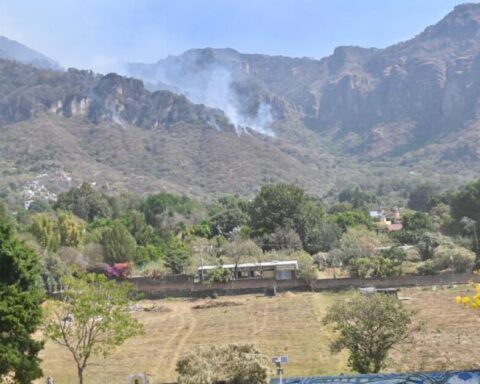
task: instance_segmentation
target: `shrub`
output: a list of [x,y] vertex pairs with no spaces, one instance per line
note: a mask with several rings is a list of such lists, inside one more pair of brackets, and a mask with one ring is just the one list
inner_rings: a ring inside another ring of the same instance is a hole
[[179,360],[177,364],[178,380],[178,384],[212,384],[222,382],[228,384],[268,384],[270,374],[269,359],[254,346],[250,344],[229,344],[231,345],[213,346],[200,346],[196,348],[189,354]]

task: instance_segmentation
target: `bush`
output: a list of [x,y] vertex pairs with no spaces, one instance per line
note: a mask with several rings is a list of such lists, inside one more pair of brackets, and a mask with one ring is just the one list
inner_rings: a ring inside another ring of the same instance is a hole
[[220,346],[200,346],[196,348],[189,354],[184,357],[177,362],[178,384],[212,384],[222,382],[228,384],[266,384],[269,382],[270,370],[269,366],[270,364],[268,357],[264,355],[254,346],[250,344],[232,344]]
[[450,244],[451,245],[440,245],[435,249],[433,258],[424,262],[423,264],[419,266],[417,270],[419,274],[426,275],[435,274],[444,271],[450,271],[458,273],[463,273],[472,269],[475,261],[475,256],[474,252],[462,247]]
[[439,246],[435,251],[434,260],[438,271],[446,269],[451,269],[455,272],[459,273],[463,273],[468,271],[472,269],[475,261],[475,256],[474,252],[462,247],[458,246]]

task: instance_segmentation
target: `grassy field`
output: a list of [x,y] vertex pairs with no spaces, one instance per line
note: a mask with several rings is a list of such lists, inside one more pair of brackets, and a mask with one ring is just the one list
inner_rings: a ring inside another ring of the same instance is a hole
[[[254,343],[268,355],[289,355],[290,363],[286,368],[287,376],[333,374],[350,372],[346,366],[346,354],[330,354],[329,343],[332,338],[332,332],[320,323],[330,303],[342,299],[349,293],[302,293],[294,294],[288,292],[273,298],[250,295],[216,299],[223,301],[233,301],[239,305],[234,306],[200,309],[192,308],[206,300],[189,301],[181,300],[143,301],[141,305],[147,307],[154,305],[162,309],[157,312],[139,312],[134,314],[145,326],[146,334],[129,341],[106,360],[98,359],[87,369],[86,384],[109,383],[126,383],[126,375],[135,372],[145,372],[149,374],[151,384],[175,381],[175,365],[178,358],[197,344],[247,342]],[[452,301],[455,296],[467,291],[467,287],[449,289],[405,289],[400,295],[410,297],[405,303],[415,311],[415,323],[417,328],[409,340],[399,346],[392,352],[388,370],[395,371],[468,368],[476,366],[476,358],[480,352],[480,344],[476,342],[480,321],[480,315],[460,307]],[[42,354],[44,375],[52,375],[57,383],[76,383],[75,369],[67,352],[48,342]]]

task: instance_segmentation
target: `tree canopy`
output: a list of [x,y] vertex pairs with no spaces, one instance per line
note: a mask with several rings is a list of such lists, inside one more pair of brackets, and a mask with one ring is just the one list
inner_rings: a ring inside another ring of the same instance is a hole
[[34,340],[31,336],[41,323],[42,313],[40,305],[43,299],[43,291],[41,287],[40,270],[39,262],[35,254],[22,243],[16,239],[12,227],[0,220],[0,354],[0,381],[13,374],[13,381],[20,384],[27,384],[37,378],[41,377],[42,373],[40,368],[38,354],[44,343]]
[[84,373],[93,355],[101,355],[106,356],[111,353],[114,347],[121,345],[126,340],[143,332],[143,326],[128,313],[129,292],[133,289],[130,284],[123,283],[119,284],[113,280],[108,280],[104,275],[84,274],[77,277],[70,276],[63,279],[64,290],[61,302],[51,302],[48,309],[44,328],[46,337],[68,350],[76,364],[79,384],[83,383]]
[[350,353],[348,363],[351,368],[360,373],[377,373],[383,368],[389,352],[392,347],[407,336],[411,322],[410,314],[398,299],[389,295],[377,294],[370,296],[357,294],[352,299],[337,302],[331,307],[323,320],[324,324],[332,324],[338,335],[331,345],[332,352],[338,352],[344,349],[348,349]]

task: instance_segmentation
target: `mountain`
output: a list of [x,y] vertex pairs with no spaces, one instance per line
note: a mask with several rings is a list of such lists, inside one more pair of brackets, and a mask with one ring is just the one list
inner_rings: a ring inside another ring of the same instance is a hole
[[297,183],[313,193],[324,195],[353,183],[378,192],[404,190],[414,182],[437,181],[447,186],[476,176],[480,161],[480,4],[468,4],[457,7],[442,20],[411,39],[384,49],[339,46],[330,56],[320,59],[244,54],[231,49],[196,49],[149,64],[133,63],[126,65],[123,75],[111,74],[104,76],[81,70],[55,71],[0,59],[0,197],[30,201],[41,196],[46,197],[88,179],[108,191],[130,190],[141,193],[167,190],[206,196],[235,193],[250,197],[264,183],[282,181]]
[[40,68],[53,69],[60,69],[60,65],[53,60],[42,54],[22,44],[15,41],[2,36],[0,36],[0,58],[4,59],[17,61],[25,64],[29,64]]
[[186,97],[167,91],[151,92],[145,89],[142,81],[113,74],[101,76],[88,71],[70,69],[64,72],[40,69],[10,61],[0,60],[0,172],[0,193],[4,196],[18,194],[27,200],[56,193],[84,180],[89,180],[111,192],[122,190],[149,192],[161,190],[184,192],[192,195],[217,194],[226,192],[250,195],[263,183],[285,180],[301,184],[311,190],[326,191],[328,178],[334,180],[335,169],[342,160],[317,150],[314,135],[304,128],[303,138],[311,136],[311,140],[302,146],[294,142],[265,136],[248,129],[240,134],[221,110],[190,102]]
[[[278,121],[293,112],[304,125],[321,137],[323,141],[339,147],[344,154],[367,160],[389,160],[394,159],[411,164],[422,162],[443,162],[451,168],[453,162],[478,164],[480,160],[480,138],[478,134],[478,106],[480,102],[480,4],[464,4],[457,7],[436,25],[429,27],[412,39],[384,49],[368,49],[348,46],[336,48],[332,55],[320,60],[240,53],[231,49],[210,49],[192,50],[176,57],[169,57],[154,64],[129,64],[126,68],[127,73],[144,80],[152,90],[167,88],[181,92],[196,101],[226,109],[223,99],[212,98],[208,85],[220,83],[230,91],[225,92],[233,102],[227,103],[235,116],[256,117],[262,103],[271,111],[272,119]],[[223,71],[229,75],[218,76]],[[291,133],[283,131],[280,135]]]

